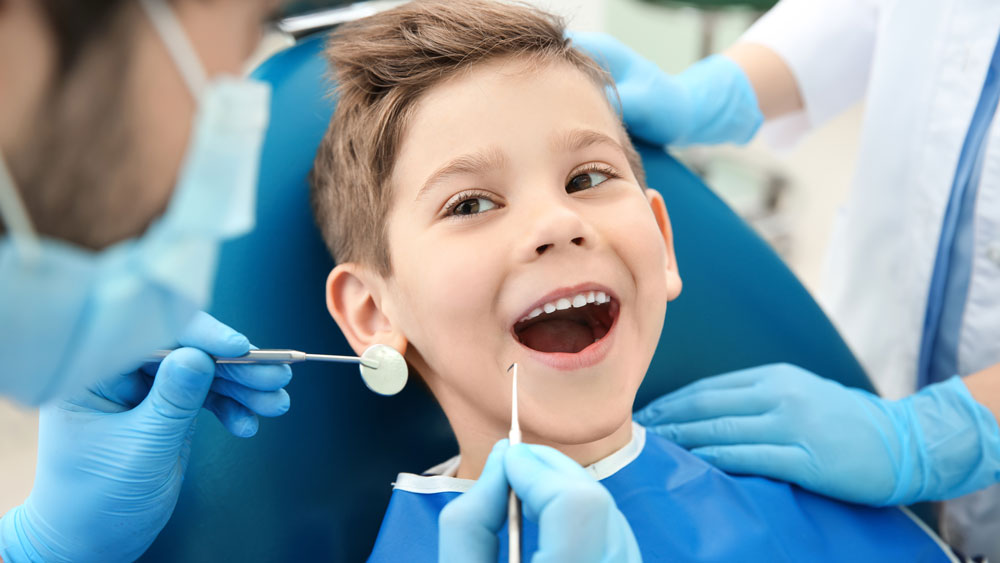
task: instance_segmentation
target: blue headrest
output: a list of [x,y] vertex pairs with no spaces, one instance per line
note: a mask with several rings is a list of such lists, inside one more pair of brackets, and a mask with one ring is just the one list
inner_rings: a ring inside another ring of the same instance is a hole
[[[420,471],[456,453],[456,445],[443,414],[415,377],[398,397],[378,397],[367,391],[353,366],[299,365],[289,389],[293,408],[280,419],[262,421],[258,436],[248,441],[230,437],[210,415],[204,414],[194,441],[190,467],[175,516],[143,559],[151,561],[227,561],[362,560],[372,545],[397,471]],[[664,195],[673,225],[677,256],[685,286],[681,298],[670,304],[660,345],[636,402],[640,406],[657,396],[703,376],[769,362],[788,361],[834,377],[849,385],[870,389],[866,376],[823,313],[774,252],[692,174],[660,149],[640,146],[649,182]],[[253,74],[273,84],[272,118],[262,156],[256,232],[224,247],[212,314],[247,334],[256,345],[330,353],[351,353],[325,308],[324,281],[333,264],[323,245],[309,209],[306,177],[333,110],[321,52],[324,37],[312,37],[264,62]]]

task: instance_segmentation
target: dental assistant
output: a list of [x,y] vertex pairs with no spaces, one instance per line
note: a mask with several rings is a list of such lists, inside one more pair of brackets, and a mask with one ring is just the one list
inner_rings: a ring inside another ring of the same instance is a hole
[[[894,401],[846,388],[788,365],[766,366],[701,381],[656,401],[636,417],[645,424],[727,470],[785,479],[828,495],[870,504],[899,504],[956,498],[1000,481],[1000,273],[1000,125],[994,117],[1000,96],[1000,4],[991,1],[783,0],[722,55],[711,56],[672,77],[605,35],[573,35],[572,40],[604,63],[618,84],[624,117],[632,133],[656,144],[679,145],[747,142],[758,133],[776,144],[788,144],[863,98],[866,104],[858,165],[850,198],[833,234],[822,301],[880,390]],[[946,502],[942,523],[945,537],[968,553],[1000,557],[1000,487]]]
[[[209,355],[240,356],[252,346],[247,338],[201,311],[208,303],[220,244],[253,228],[259,152],[268,120],[269,86],[239,76],[260,35],[261,24],[280,3],[275,0],[0,0],[0,273],[0,394],[26,404],[41,404],[36,480],[27,501],[0,517],[0,562],[47,561],[131,561],[142,555],[166,523],[176,503],[188,460],[194,421],[201,407],[212,411],[233,435],[247,437],[257,432],[258,416],[278,416],[288,409],[288,366],[231,366],[218,370]],[[545,498],[526,504],[539,516],[574,501],[603,522],[617,513],[619,524],[585,540],[596,546],[635,542],[618,509],[591,493],[601,485],[549,471]],[[488,527],[505,514],[505,508],[466,502],[460,505],[462,525]],[[537,475],[540,461],[504,455],[491,483],[504,490],[508,471]],[[568,523],[554,521],[541,530],[556,554],[579,545]],[[456,555],[489,546],[455,532],[442,538],[442,548]],[[169,346],[179,348],[158,364],[142,364],[149,351]]]

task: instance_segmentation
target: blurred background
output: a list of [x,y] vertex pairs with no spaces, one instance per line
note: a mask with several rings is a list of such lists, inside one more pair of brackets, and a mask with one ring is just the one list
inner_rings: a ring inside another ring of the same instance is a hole
[[[779,253],[812,293],[818,292],[829,233],[838,208],[845,199],[854,171],[862,109],[855,106],[815,131],[793,149],[777,152],[759,140],[742,147],[731,146],[686,149],[675,154],[697,172],[735,211],[745,218]],[[565,17],[573,30],[609,32],[668,72],[678,73],[703,56],[726,49],[774,1],[757,0],[527,0],[531,3]],[[37,434],[37,411],[0,401],[0,514],[21,503],[28,493],[33,480]],[[284,16],[292,16],[324,6],[336,5],[362,15],[371,3],[307,0],[287,3]],[[272,29],[266,36],[250,67],[293,42],[288,34]],[[650,186],[662,191],[671,186]]]

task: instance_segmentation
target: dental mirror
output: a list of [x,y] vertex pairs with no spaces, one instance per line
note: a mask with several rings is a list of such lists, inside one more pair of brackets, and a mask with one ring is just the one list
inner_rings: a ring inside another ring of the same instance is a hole
[[[375,344],[366,349],[362,356],[362,361],[359,365],[361,376],[366,386],[375,393],[388,396],[397,394],[405,387],[408,377],[408,367],[402,355],[392,347],[384,344]],[[367,363],[373,363],[377,368],[368,367]]]

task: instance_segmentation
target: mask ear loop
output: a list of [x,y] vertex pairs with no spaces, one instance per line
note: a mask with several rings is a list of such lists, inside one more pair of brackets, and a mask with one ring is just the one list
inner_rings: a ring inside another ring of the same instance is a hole
[[22,258],[29,262],[36,261],[41,252],[41,244],[23,203],[16,190],[13,179],[1,154],[0,157],[0,220],[6,227],[10,238]]
[[186,32],[172,9],[162,0],[139,0],[142,6],[163,43],[195,100],[199,100],[208,83],[208,78],[203,66]]

